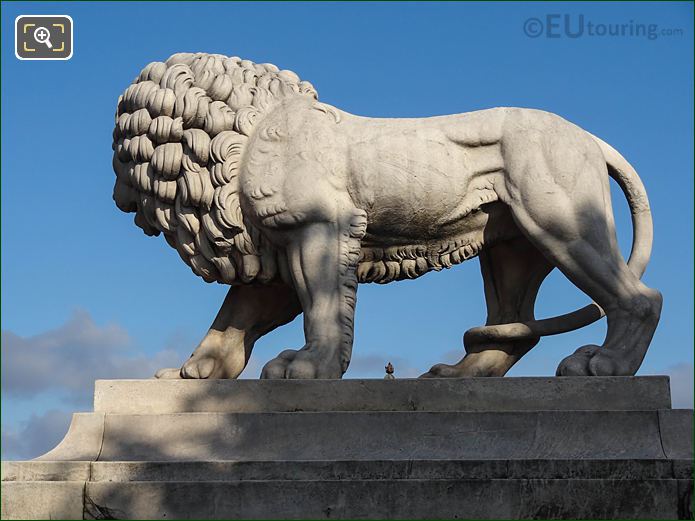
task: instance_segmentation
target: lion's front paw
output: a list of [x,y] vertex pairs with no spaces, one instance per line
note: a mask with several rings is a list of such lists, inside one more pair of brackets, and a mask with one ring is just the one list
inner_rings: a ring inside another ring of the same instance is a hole
[[332,353],[326,353],[319,349],[306,347],[299,350],[285,350],[265,365],[262,371],[261,378],[266,379],[338,379],[342,377],[343,372],[336,356]]
[[245,367],[245,355],[243,343],[238,338],[227,336],[219,332],[209,332],[190,357],[180,369],[160,369],[154,377],[161,379],[173,379],[177,378],[194,379],[213,379],[236,378]]
[[[165,368],[158,370],[155,374],[155,378],[160,379],[196,379],[219,378],[224,378],[219,371],[215,371],[216,365],[215,360],[208,357],[196,357],[193,354],[190,359],[180,368]],[[220,374],[220,376],[215,375]]]
[[154,377],[158,379],[180,379],[181,377],[180,372],[180,368],[162,368],[155,373]]
[[192,379],[225,378],[223,375],[223,360],[207,355],[197,355],[195,352],[188,361],[181,367],[181,378]]
[[266,363],[261,372],[261,379],[281,379],[285,378],[286,371],[289,364],[295,357],[298,351],[289,349],[282,352],[275,358]]

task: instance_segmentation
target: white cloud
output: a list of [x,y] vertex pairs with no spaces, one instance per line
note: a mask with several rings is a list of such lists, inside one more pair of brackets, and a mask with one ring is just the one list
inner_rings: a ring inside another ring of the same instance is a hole
[[[3,458],[10,459],[37,457],[55,446],[67,432],[72,410],[91,410],[94,384],[95,379],[150,378],[159,368],[176,366],[183,359],[175,350],[168,348],[151,356],[135,351],[127,332],[118,325],[98,326],[86,311],[77,311],[63,326],[31,337],[21,337],[10,331],[2,331],[2,387],[4,404],[13,399],[39,404],[29,420],[14,423],[11,416],[2,426],[2,440]],[[40,405],[46,396],[59,396],[68,410],[40,410]]]
[[52,409],[40,415],[33,414],[27,421],[21,422],[19,426],[11,425],[2,427],[2,460],[30,459],[34,458],[49,451],[59,443],[67,432],[71,417],[71,412]]
[[681,363],[665,369],[664,373],[670,376],[671,383],[672,405],[675,408],[687,408],[692,409],[694,402],[693,396],[694,392],[694,367],[692,363]]
[[6,397],[30,398],[45,392],[63,392],[71,405],[82,405],[91,403],[94,379],[121,378],[149,378],[161,367],[174,366],[181,362],[180,356],[171,348],[150,356],[132,351],[132,343],[126,331],[118,325],[98,326],[86,311],[77,311],[65,324],[57,328],[35,336],[23,338],[10,331],[2,331],[2,390]]

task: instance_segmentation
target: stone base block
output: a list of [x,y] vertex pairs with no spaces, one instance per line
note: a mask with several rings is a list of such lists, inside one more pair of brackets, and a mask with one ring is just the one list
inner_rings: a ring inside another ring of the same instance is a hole
[[3,486],[3,519],[354,519],[430,519],[434,518],[517,519],[686,519],[691,515],[684,490],[693,483],[689,479],[503,479],[383,479],[317,480],[172,481],[120,482],[113,481],[83,482],[10,482]]
[[85,481],[3,481],[0,497],[1,505],[1,519],[31,520],[38,519],[62,519],[71,520],[84,518],[84,501]]
[[78,413],[61,445],[35,461],[2,463],[2,519],[212,519],[241,518],[334,519],[511,518],[692,519],[692,410],[671,410],[668,379],[664,377],[632,378],[524,378],[518,379],[290,381],[97,381],[94,413]]

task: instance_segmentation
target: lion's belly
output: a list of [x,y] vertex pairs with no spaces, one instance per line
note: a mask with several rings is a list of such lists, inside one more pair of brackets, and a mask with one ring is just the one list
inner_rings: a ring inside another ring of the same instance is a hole
[[349,190],[354,201],[368,213],[369,233],[397,243],[409,240],[435,239],[474,232],[481,219],[469,216],[482,205],[497,200],[491,177],[501,166],[499,145],[469,147],[450,141],[438,128],[411,128],[380,133],[350,146],[349,161]]
[[477,211],[462,217],[445,228],[440,228],[437,235],[426,235],[410,238],[396,238],[387,227],[386,231],[375,229],[371,223],[367,226],[367,233],[362,242],[362,248],[357,274],[359,282],[369,282],[386,283],[396,280],[416,278],[430,271],[435,271],[455,265],[477,256],[486,248],[493,245],[497,242],[515,237],[520,233],[512,218],[508,206],[500,202],[493,202],[484,205]]
[[446,268],[476,256],[487,246],[502,238],[518,233],[507,206],[499,201],[493,185],[504,172],[499,140],[494,138],[481,139],[463,115],[445,118],[432,118],[420,120],[364,121],[357,138],[349,144],[348,187],[353,201],[367,212],[368,224],[357,272],[358,281],[386,283],[391,281],[418,277],[430,271]]

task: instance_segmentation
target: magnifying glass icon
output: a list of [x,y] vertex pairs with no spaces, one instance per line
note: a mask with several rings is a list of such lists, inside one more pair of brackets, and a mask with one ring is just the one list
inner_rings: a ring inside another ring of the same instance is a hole
[[53,47],[50,41],[50,34],[49,30],[44,27],[40,26],[35,29],[34,34],[34,38],[37,42],[45,44],[50,50]]

